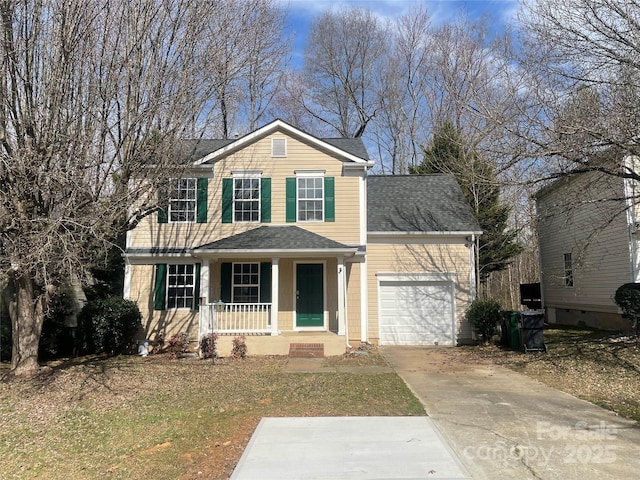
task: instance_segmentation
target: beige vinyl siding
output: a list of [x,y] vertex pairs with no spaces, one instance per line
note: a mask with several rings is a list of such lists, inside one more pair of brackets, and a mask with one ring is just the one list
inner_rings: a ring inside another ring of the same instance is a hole
[[[589,173],[563,180],[538,198],[538,232],[545,306],[550,307],[611,312],[618,312],[613,300],[614,291],[622,284],[631,281],[629,234],[623,201],[605,201],[612,198],[623,198],[623,184],[622,180],[596,173]],[[572,253],[574,287],[564,287],[564,253]]]
[[[156,213],[146,217],[131,234],[129,247],[175,246],[184,247],[194,247],[236,234],[261,225],[297,225],[308,230],[345,244],[359,244],[360,228],[367,228],[360,221],[359,176],[343,176],[343,161],[295,138],[287,137],[287,157],[271,158],[271,138],[283,138],[283,133],[274,133],[241,150],[217,162],[212,166],[214,178],[209,179],[208,196],[208,224],[190,223],[178,223],[158,224]],[[262,178],[271,178],[271,206],[272,214],[270,223],[243,223],[221,224],[221,200],[222,178],[231,178],[232,172],[241,170],[260,170]],[[286,223],[286,208],[285,199],[286,178],[295,176],[295,170],[325,170],[324,175],[335,177],[335,222],[306,222]]]
[[199,319],[198,313],[187,309],[180,309],[157,311],[153,310],[155,265],[131,265],[131,288],[130,299],[137,302],[142,315],[143,328],[147,339],[153,340],[161,335],[166,339],[178,333],[187,333],[194,341],[198,335]]
[[378,311],[378,279],[375,273],[456,273],[455,283],[456,331],[457,340],[464,339],[470,339],[472,335],[470,327],[464,319],[464,313],[470,302],[470,259],[469,248],[465,246],[465,238],[434,238],[412,239],[407,236],[399,236],[394,239],[384,238],[379,239],[370,237],[367,247],[368,267],[369,276],[368,283],[368,292],[369,302],[368,309],[369,331],[369,338],[377,341],[379,334]]

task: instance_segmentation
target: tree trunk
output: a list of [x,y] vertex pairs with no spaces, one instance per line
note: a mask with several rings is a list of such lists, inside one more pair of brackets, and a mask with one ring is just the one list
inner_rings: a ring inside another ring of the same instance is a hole
[[26,275],[20,275],[14,282],[16,294],[16,315],[12,316],[13,339],[11,369],[10,375],[18,377],[28,377],[36,375],[39,371],[38,356],[39,342],[41,334],[44,316],[43,297],[36,298],[33,281]]

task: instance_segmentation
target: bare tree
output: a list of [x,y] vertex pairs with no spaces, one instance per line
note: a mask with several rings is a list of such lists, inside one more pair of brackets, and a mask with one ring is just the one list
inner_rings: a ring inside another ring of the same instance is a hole
[[328,11],[321,15],[311,26],[305,51],[304,79],[308,93],[304,101],[304,107],[307,112],[320,122],[328,125],[342,137],[361,137],[379,109],[379,73],[382,67],[388,45],[387,38],[387,29],[370,11],[361,9],[342,9],[337,11]]
[[523,142],[522,157],[546,158],[543,174],[548,178],[562,175],[568,170],[575,172],[597,169],[612,175],[640,179],[637,172],[614,165],[609,168],[589,160],[607,149],[613,149],[622,156],[640,154],[637,141],[640,106],[637,100],[640,93],[640,3],[636,0],[572,0],[567,2],[556,0],[524,1],[520,17],[524,32],[520,71],[527,72],[529,89],[532,93],[530,101],[521,105],[524,121],[510,126]]
[[12,373],[17,376],[33,375],[38,369],[38,346],[43,320],[53,293],[70,278],[81,277],[84,270],[100,261],[103,250],[120,233],[157,208],[156,186],[177,170],[175,148],[178,137],[197,134],[205,127],[216,103],[211,101],[215,84],[204,67],[207,56],[218,41],[210,29],[225,9],[217,2],[194,2],[190,0],[4,0],[0,6],[0,287],[10,281],[15,292],[15,314],[12,319],[13,340]]
[[290,43],[284,36],[285,13],[271,0],[224,0],[216,3],[220,10],[217,18],[209,25],[209,36],[216,39],[205,60],[204,68],[211,74],[211,81],[215,83],[220,119],[220,131],[214,133],[228,139],[240,126],[253,130],[263,117],[279,88],[290,52]]

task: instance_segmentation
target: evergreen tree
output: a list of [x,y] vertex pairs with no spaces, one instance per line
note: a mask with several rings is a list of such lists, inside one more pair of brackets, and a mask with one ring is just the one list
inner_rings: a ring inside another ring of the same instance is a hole
[[500,203],[500,190],[496,180],[495,170],[492,164],[480,156],[466,144],[460,132],[451,121],[446,121],[436,133],[430,145],[423,150],[423,162],[419,165],[410,167],[410,174],[424,174],[445,173],[454,175],[460,186],[465,197],[472,207],[483,233],[479,240],[479,278],[484,281],[491,272],[504,270],[523,249],[516,241],[517,232],[508,228],[507,223],[511,208]]

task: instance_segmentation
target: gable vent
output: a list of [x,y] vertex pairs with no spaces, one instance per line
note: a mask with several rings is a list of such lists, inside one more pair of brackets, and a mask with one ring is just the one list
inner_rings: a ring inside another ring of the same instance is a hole
[[272,141],[272,157],[286,157],[286,138],[273,138]]

